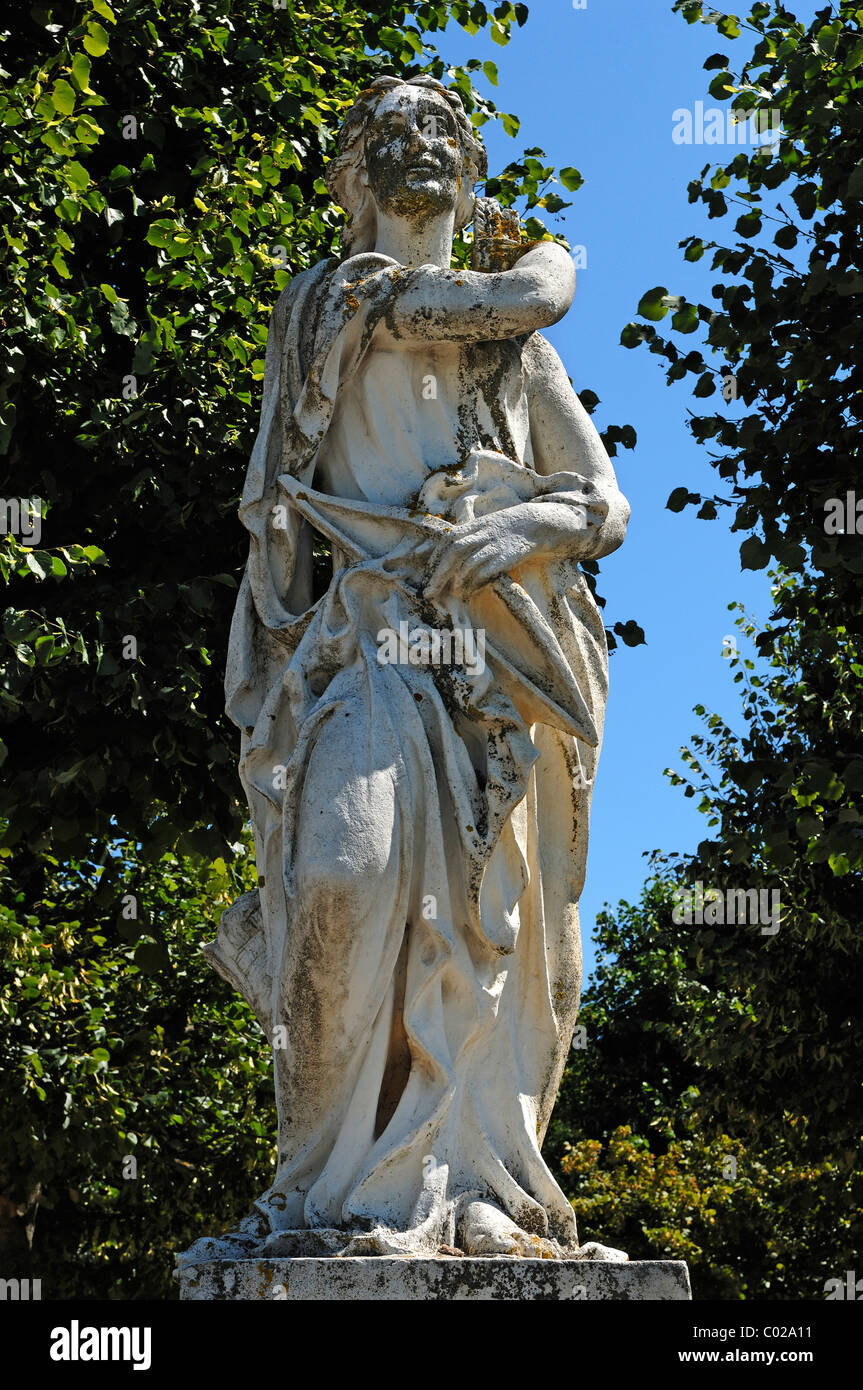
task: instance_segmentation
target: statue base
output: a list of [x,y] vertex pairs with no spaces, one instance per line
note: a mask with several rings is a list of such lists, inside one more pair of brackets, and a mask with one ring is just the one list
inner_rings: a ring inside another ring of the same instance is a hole
[[691,1297],[688,1269],[684,1261],[635,1261],[619,1263],[591,1260],[540,1260],[505,1257],[379,1257],[283,1258],[210,1261],[176,1270],[182,1301],[240,1301],[255,1300],[294,1301],[459,1301],[466,1300],[539,1301],[690,1301]]

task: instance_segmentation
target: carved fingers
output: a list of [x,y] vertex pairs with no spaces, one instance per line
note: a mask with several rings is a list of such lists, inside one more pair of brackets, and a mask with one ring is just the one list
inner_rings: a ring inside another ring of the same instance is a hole
[[539,538],[528,516],[516,518],[501,513],[456,527],[440,544],[430,577],[424,586],[427,597],[438,600],[447,591],[457,597],[466,598],[500,575],[508,572],[535,552]]

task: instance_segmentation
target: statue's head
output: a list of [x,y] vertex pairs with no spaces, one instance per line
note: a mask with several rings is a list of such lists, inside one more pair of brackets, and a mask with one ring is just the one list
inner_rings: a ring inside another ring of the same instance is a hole
[[456,231],[472,219],[475,182],[486,175],[487,155],[468,120],[459,96],[428,75],[406,80],[393,77],[379,77],[352,105],[341,128],[337,153],[326,169],[326,183],[335,200],[349,213],[349,223],[342,238],[345,255],[374,249],[377,232],[377,210],[418,223],[454,208]]

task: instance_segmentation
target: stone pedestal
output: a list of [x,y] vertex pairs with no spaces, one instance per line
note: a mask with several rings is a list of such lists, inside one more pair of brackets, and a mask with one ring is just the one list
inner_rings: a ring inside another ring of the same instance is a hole
[[244,1301],[248,1300],[301,1301],[441,1301],[482,1300],[523,1301],[683,1301],[691,1299],[688,1269],[684,1261],[634,1261],[620,1264],[587,1260],[558,1261],[511,1258],[458,1258],[350,1257],[342,1258],[282,1258],[209,1262],[177,1270],[181,1301]]

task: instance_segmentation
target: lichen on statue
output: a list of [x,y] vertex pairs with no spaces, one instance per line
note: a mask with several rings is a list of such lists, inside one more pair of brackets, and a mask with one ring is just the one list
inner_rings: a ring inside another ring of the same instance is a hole
[[[254,826],[260,888],[226,912],[208,958],[251,1004],[272,1046],[279,1126],[277,1175],[238,1232],[197,1242],[184,1262],[239,1255],[454,1254],[565,1257],[603,1251],[578,1245],[574,1213],[540,1152],[575,1024],[582,973],[577,902],[584,882],[590,796],[601,740],[608,677],[604,629],[581,565],[621,544],[628,514],[605,449],[542,330],[562,317],[574,296],[574,272],[566,250],[552,242],[519,244],[517,223],[480,204],[486,268],[451,269],[453,233],[470,220],[486,157],[456,95],[431,79],[380,78],[348,112],[326,182],[349,217],[342,254],[295,277],[276,305],[270,325],[261,421],[239,512],[251,544],[232,629],[226,685],[228,713],[241,730],[240,771]],[[382,658],[381,634],[432,633],[438,659]],[[443,634],[483,634],[483,662],[439,658]],[[312,600],[313,537],[329,542],[334,570],[325,593]]]

